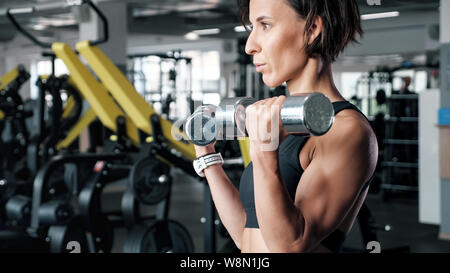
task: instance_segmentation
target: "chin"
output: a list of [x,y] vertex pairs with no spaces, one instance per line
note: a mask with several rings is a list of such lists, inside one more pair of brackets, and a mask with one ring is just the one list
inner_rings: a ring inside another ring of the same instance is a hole
[[264,84],[270,88],[275,88],[283,84],[284,82],[285,81],[280,81],[269,77],[263,74],[263,80]]

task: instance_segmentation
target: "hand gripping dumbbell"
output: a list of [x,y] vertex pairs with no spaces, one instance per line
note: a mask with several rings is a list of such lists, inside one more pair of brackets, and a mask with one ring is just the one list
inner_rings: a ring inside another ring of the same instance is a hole
[[[248,136],[245,128],[246,118],[246,107],[256,102],[256,99],[249,97],[237,97],[222,100],[218,106],[210,105],[205,105],[198,107],[194,113],[186,120],[184,127],[185,133],[192,143],[199,146],[205,146],[217,140],[228,140]],[[334,120],[334,109],[332,104],[328,98],[320,93],[305,94],[288,96],[282,106],[280,115],[283,127],[291,134],[298,134],[318,136],[325,134],[331,127]]]

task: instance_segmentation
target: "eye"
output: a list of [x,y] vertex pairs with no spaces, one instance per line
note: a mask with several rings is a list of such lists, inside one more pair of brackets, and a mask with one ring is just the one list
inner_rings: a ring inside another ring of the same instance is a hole
[[247,32],[251,32],[253,29],[253,25],[251,24],[247,24],[246,26],[245,24],[245,29],[246,27]]
[[269,23],[261,22],[261,24],[264,30],[268,29],[270,26],[270,24]]

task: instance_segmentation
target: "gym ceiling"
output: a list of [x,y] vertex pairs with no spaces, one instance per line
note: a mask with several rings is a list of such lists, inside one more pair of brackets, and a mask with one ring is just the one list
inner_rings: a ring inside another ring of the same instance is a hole
[[[193,30],[212,28],[220,28],[221,32],[215,37],[226,38],[233,38],[236,34],[233,28],[238,24],[236,0],[114,0],[118,1],[126,1],[128,5],[129,16],[128,29],[129,33],[134,34],[181,35]],[[21,17],[21,22],[35,29],[37,35],[50,38],[55,31],[62,29],[77,30],[77,22],[69,10],[61,10],[51,14],[43,14],[37,17]],[[381,0],[381,6],[374,5],[370,6],[369,2],[377,2],[377,0],[357,0],[362,14],[368,13],[392,11],[409,12],[431,10],[436,10],[439,5],[439,0]],[[54,3],[61,3],[62,0],[0,0],[0,42],[6,42],[12,39],[16,33],[8,24],[3,12],[8,8],[50,5]]]

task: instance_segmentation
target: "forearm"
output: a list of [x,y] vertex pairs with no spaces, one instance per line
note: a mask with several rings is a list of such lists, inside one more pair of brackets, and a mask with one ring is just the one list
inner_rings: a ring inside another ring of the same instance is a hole
[[254,182],[255,204],[259,226],[265,242],[269,249],[274,252],[285,252],[298,251],[299,249],[293,247],[298,246],[304,232],[304,220],[302,214],[295,206],[287,191],[286,187],[282,180],[278,165],[278,159],[272,162],[266,158],[262,161],[256,160],[253,161],[254,175]]
[[242,233],[244,229],[246,216],[240,198],[239,192],[229,179],[221,165],[212,165],[204,170],[205,175],[209,185],[212,197],[220,218],[225,227],[237,246],[240,248]]

